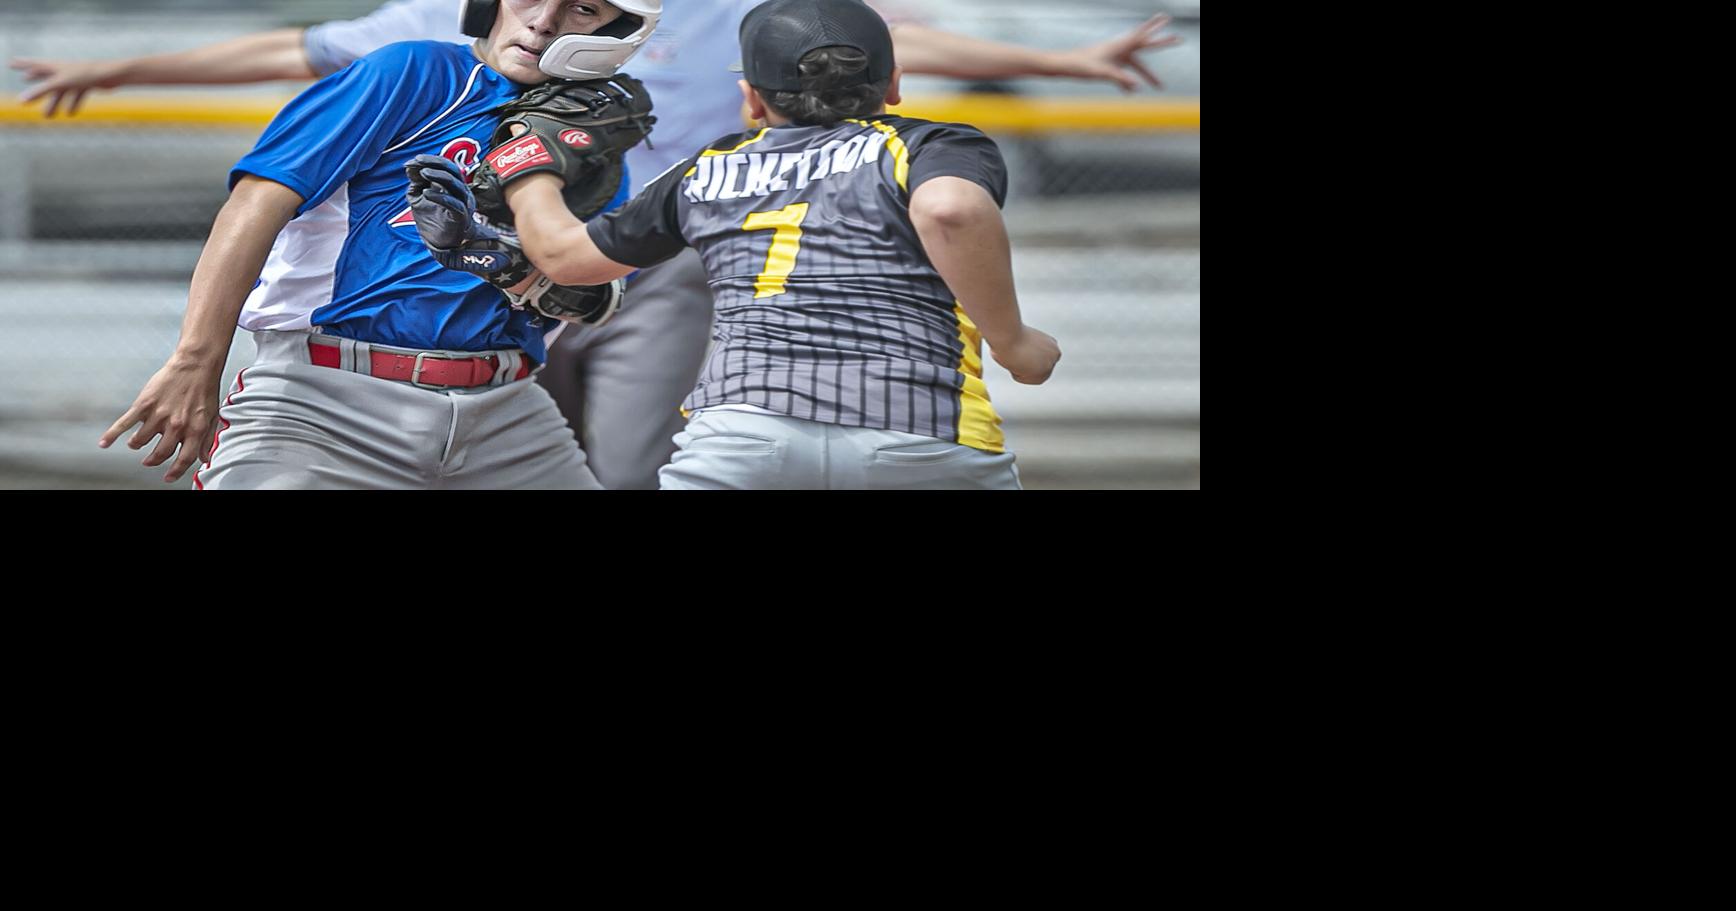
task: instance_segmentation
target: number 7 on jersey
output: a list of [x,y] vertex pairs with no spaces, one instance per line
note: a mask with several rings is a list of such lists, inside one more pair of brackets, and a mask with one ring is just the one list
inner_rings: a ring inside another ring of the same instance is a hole
[[787,294],[787,280],[794,270],[803,235],[801,226],[807,216],[810,204],[800,203],[776,211],[752,213],[742,227],[745,232],[773,230],[775,233],[765,269],[756,280],[755,300]]

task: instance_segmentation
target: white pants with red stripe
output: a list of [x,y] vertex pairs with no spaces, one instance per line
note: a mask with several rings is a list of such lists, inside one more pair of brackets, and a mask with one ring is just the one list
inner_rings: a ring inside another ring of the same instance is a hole
[[206,464],[194,477],[197,489],[601,489],[571,431],[547,392],[529,379],[478,389],[434,390],[311,363],[307,332],[255,332],[258,356],[254,364],[241,372],[220,410],[218,435]]

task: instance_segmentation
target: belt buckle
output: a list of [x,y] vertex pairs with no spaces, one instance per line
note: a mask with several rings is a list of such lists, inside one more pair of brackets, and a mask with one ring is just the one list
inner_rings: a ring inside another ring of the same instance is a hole
[[[414,386],[432,391],[441,391],[451,387],[421,382],[420,377],[425,366],[425,362],[431,355],[427,352],[421,352],[415,355],[412,372],[409,382]],[[434,360],[451,360],[435,356]]]

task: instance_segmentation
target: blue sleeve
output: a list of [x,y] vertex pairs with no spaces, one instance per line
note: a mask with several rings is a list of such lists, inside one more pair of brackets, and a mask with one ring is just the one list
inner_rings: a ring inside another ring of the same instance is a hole
[[231,190],[246,173],[277,182],[296,192],[304,201],[297,215],[316,207],[362,171],[372,166],[391,145],[437,113],[431,106],[447,95],[429,51],[439,46],[428,43],[399,43],[383,49],[308,88],[277,115],[251,152],[235,165],[228,180]]
[[467,44],[472,41],[459,31],[460,5],[456,0],[393,0],[367,16],[354,20],[329,22],[309,28],[304,35],[304,45],[311,68],[322,77],[334,73],[355,61],[389,44],[404,41],[433,40]]
[[603,209],[604,213],[616,211],[625,206],[631,197],[632,179],[632,173],[630,168],[624,164],[620,185],[616,194]]

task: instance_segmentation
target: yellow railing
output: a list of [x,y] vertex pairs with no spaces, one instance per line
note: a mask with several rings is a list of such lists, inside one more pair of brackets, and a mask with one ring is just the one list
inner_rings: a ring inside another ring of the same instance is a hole
[[[892,111],[899,115],[931,120],[972,124],[993,133],[1198,131],[1201,127],[1199,98],[1076,98],[975,94],[913,98]],[[9,127],[91,128],[132,127],[170,127],[262,129],[289,99],[285,97],[228,100],[209,96],[121,96],[90,97],[77,116],[44,118],[41,101],[26,106],[13,97],[0,97],[0,124]]]
[[1108,132],[1199,131],[1201,118],[1199,98],[1176,99],[1029,97],[1010,95],[964,94],[914,98],[892,110],[899,115],[935,121],[966,123],[991,133]]
[[191,95],[185,96],[89,97],[77,116],[69,117],[62,112],[51,118],[43,116],[44,103],[40,100],[28,105],[20,104],[16,97],[0,99],[0,123],[8,127],[88,128],[106,128],[119,126],[263,128],[290,98],[286,97],[269,98],[227,99]]

